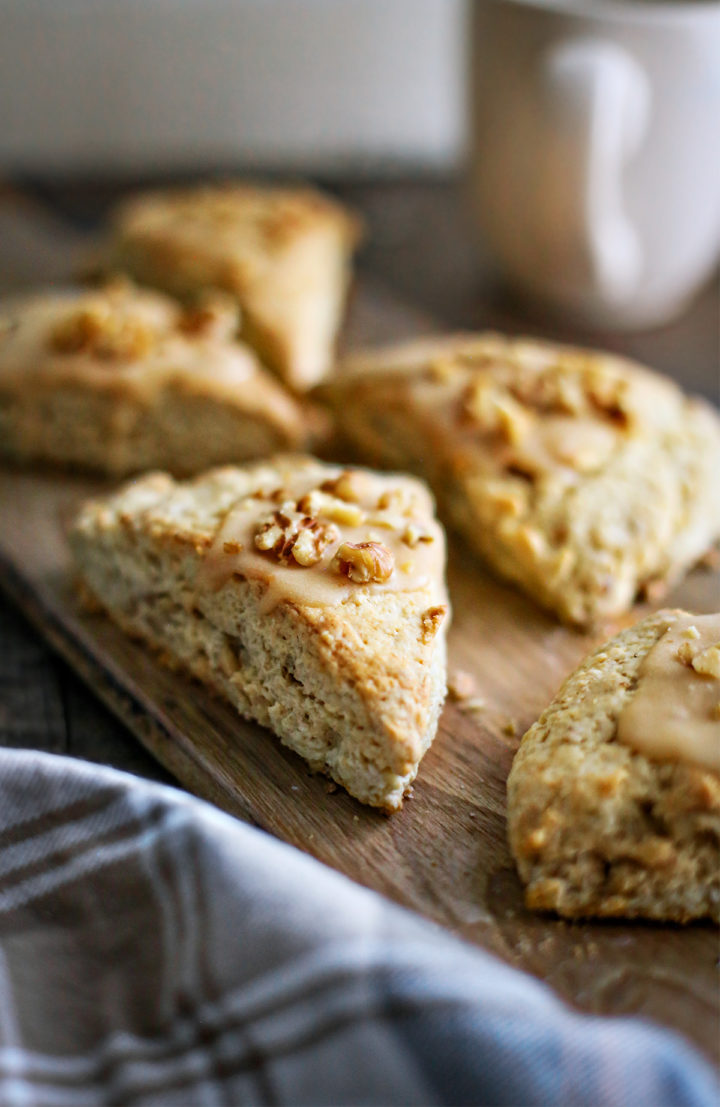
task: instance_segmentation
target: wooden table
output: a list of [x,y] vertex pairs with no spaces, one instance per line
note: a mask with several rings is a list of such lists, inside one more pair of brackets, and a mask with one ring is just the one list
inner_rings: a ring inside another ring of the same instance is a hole
[[[407,316],[412,330],[435,317],[451,328],[494,327],[508,331],[542,334],[612,348],[635,356],[678,378],[685,386],[717,400],[720,349],[718,280],[705,289],[682,318],[661,330],[630,336],[592,334],[527,314],[494,281],[466,226],[458,183],[439,180],[335,185],[338,192],[365,215],[369,237],[360,263],[366,275],[385,284],[415,306],[418,314]],[[147,777],[169,781],[169,777],[23,620],[9,600],[0,597],[0,744],[65,753],[110,764]],[[41,280],[63,279],[119,190],[111,187],[26,187],[0,192],[0,295],[31,286]],[[554,957],[546,942],[570,948],[570,938],[538,921],[535,935],[527,935],[528,918],[516,926],[513,920],[519,889],[513,873],[507,870],[514,885],[496,896],[513,907],[504,923],[503,940],[506,947],[516,946],[517,961],[541,975]],[[605,980],[603,1000],[591,1009],[623,1009],[614,996],[621,988],[624,931],[603,931]],[[682,1027],[711,1054],[715,1052],[713,1027],[693,1027],[685,1020],[666,1020]],[[595,979],[593,942],[573,946],[587,962],[588,979]],[[661,930],[648,929],[647,941],[659,958],[667,951]],[[708,931],[695,932],[696,945],[703,947],[702,964],[708,963]],[[552,980],[562,993],[577,995],[577,984],[565,988],[560,978]],[[643,1010],[643,996],[634,995],[626,1010]],[[458,925],[456,929],[477,941],[480,934]],[[510,747],[506,742],[505,760],[509,765]],[[713,984],[704,980],[705,994]],[[647,1009],[657,1011],[657,999]],[[667,999],[673,990],[666,981]]]

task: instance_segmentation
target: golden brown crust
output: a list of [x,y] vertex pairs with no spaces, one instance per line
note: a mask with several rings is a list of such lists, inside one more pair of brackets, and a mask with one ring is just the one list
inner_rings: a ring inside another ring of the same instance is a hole
[[[344,477],[343,471],[306,459],[279,459],[244,469],[221,468],[183,485],[162,474],[152,474],[122,489],[115,496],[85,505],[73,529],[71,542],[85,583],[115,620],[219,691],[243,714],[268,726],[315,768],[325,772],[363,802],[393,810],[398,808],[434,735],[445,690],[446,597],[441,572],[413,590],[378,590],[380,586],[339,581],[339,603],[302,603],[272,595],[276,561],[273,551],[267,551],[267,577],[247,579],[236,571],[218,589],[203,574],[220,528],[234,506],[263,489],[274,489],[303,465],[317,474],[318,484]],[[424,618],[428,608],[445,607],[431,637],[426,636]],[[315,573],[318,566],[295,566],[294,574]],[[417,482],[407,479],[408,490],[427,495]]]
[[232,295],[242,307],[242,336],[287,383],[299,391],[312,386],[329,371],[350,275],[350,259],[360,233],[358,220],[329,198],[308,188],[293,189],[232,183],[143,194],[128,200],[115,212],[113,262],[144,283],[185,298],[208,288],[221,289]]
[[569,917],[598,916],[667,919],[682,922],[706,916],[720,922],[720,779],[717,774],[687,762],[651,760],[616,739],[618,717],[633,695],[644,658],[680,613],[671,611],[654,614],[601,646],[570,676],[545,712],[523,739],[508,779],[508,829],[511,848],[526,888],[527,905],[536,910],[552,910]]
[[236,323],[236,306],[215,297],[186,312],[166,296],[117,284],[88,293],[51,293],[8,302],[0,312],[0,452],[17,461],[43,460],[118,474],[159,466],[189,474],[217,462],[242,461],[282,448],[305,447],[324,420],[289,396],[260,366],[253,352],[233,339]]
[[642,590],[657,595],[706,552],[720,533],[720,421],[712,408],[688,398],[670,381],[620,357],[495,335],[469,335],[423,340],[351,358],[320,394],[332,404],[341,429],[369,463],[408,468],[428,478],[449,518],[491,566],[569,622],[585,625],[622,613]]

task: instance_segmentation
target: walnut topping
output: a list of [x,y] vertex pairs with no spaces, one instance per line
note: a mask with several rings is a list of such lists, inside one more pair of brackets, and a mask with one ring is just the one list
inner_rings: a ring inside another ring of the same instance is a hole
[[332,568],[357,583],[383,583],[389,580],[394,570],[394,556],[387,547],[377,542],[346,543],[340,546],[332,563]]
[[365,519],[365,514],[358,504],[339,499],[332,495],[319,489],[315,489],[305,495],[298,503],[298,510],[304,513],[315,517],[322,516],[338,524],[354,527],[362,525]]
[[102,360],[138,359],[147,354],[153,346],[156,337],[152,329],[142,320],[118,313],[108,304],[97,302],[77,309],[60,319],[52,329],[49,340],[51,349],[59,354],[87,354]]
[[223,340],[232,338],[238,331],[240,320],[240,313],[236,302],[233,298],[217,293],[202,298],[196,305],[185,309],[178,322],[178,329],[187,336]]
[[421,639],[426,645],[434,638],[441,626],[447,614],[448,610],[447,605],[442,604],[426,609],[421,616]]
[[434,541],[433,535],[424,532],[416,523],[410,523],[405,529],[402,535],[402,541],[412,548],[416,547],[419,543],[430,543]]
[[339,531],[331,524],[325,524],[297,510],[295,504],[289,500],[260,524],[254,539],[256,548],[262,551],[273,552],[280,562],[287,563],[292,559],[298,564],[307,567],[318,564],[326,547],[339,538]]
[[427,372],[430,379],[436,383],[443,384],[451,383],[458,375],[461,370],[456,360],[450,355],[440,356],[437,357],[427,365]]
[[367,494],[369,482],[368,474],[356,470],[345,470],[338,477],[325,481],[320,487],[322,491],[349,503],[357,503]]
[[694,656],[691,663],[693,668],[698,674],[720,680],[720,643],[709,647]]
[[376,509],[380,511],[389,511],[406,517],[410,517],[417,512],[418,508],[417,496],[413,490],[397,487],[382,493],[377,502]]
[[515,446],[524,439],[529,430],[531,421],[530,416],[520,402],[489,378],[483,376],[471,382],[465,393],[462,410],[463,417],[476,425],[485,432],[500,435],[503,440]]

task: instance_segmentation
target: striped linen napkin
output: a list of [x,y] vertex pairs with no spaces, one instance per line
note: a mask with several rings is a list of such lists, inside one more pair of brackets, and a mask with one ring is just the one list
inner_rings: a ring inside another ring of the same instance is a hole
[[637,1020],[596,1018],[571,1012],[542,985],[261,833],[180,792],[95,766],[39,753],[0,752],[0,1104],[16,1107],[279,1104],[286,1105],[560,1104],[717,1107],[719,1090],[711,1069],[677,1037]]

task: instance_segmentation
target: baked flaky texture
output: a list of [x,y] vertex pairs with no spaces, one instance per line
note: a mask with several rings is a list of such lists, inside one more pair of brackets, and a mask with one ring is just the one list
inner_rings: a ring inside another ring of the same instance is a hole
[[621,357],[489,334],[427,339],[352,357],[319,392],[333,407],[342,432],[362,458],[372,464],[406,468],[426,478],[434,488],[441,510],[487,563],[565,621],[584,626],[621,613],[642,590],[657,595],[706,552],[720,533],[720,420],[710,407],[686,396],[670,381]]
[[601,646],[570,676],[545,712],[522,740],[508,779],[508,830],[511,849],[526,889],[526,904],[533,909],[554,911],[568,917],[598,916],[639,917],[679,921],[708,917],[720,922],[720,779],[717,773],[686,762],[651,759],[616,739],[619,715],[634,695],[644,658],[680,612],[664,611],[652,615]]
[[[122,628],[160,650],[164,662],[186,669],[230,701],[240,714],[270,728],[291,749],[365,803],[392,811],[400,807],[434,734],[445,693],[445,636],[449,613],[444,583],[444,537],[425,487],[412,479],[344,470],[302,457],[283,457],[250,467],[216,469],[188,483],[176,483],[165,474],[151,474],[82,509],[69,537],[85,588]],[[403,578],[414,550],[428,560],[422,576]],[[375,541],[345,545],[368,525]],[[373,505],[382,499],[386,506],[375,531]],[[253,528],[238,531],[250,510]]]
[[359,223],[341,205],[308,188],[285,188],[229,183],[141,194],[122,203],[113,217],[114,236],[110,264],[130,273],[136,280],[185,299],[211,287],[232,294],[241,306],[241,336],[259,352],[261,359],[295,390],[304,391],[324,377],[333,364],[335,340],[340,327],[351,274],[351,257],[359,236]]
[[215,464],[244,461],[284,449],[306,449],[322,431],[324,420],[308,405],[300,405],[259,363],[253,351],[233,338],[238,314],[234,305],[217,297],[186,311],[168,297],[118,282],[103,289],[81,293],[48,293],[10,301],[0,307],[0,454],[18,463],[44,461],[119,475],[159,466],[180,475],[191,474]]

